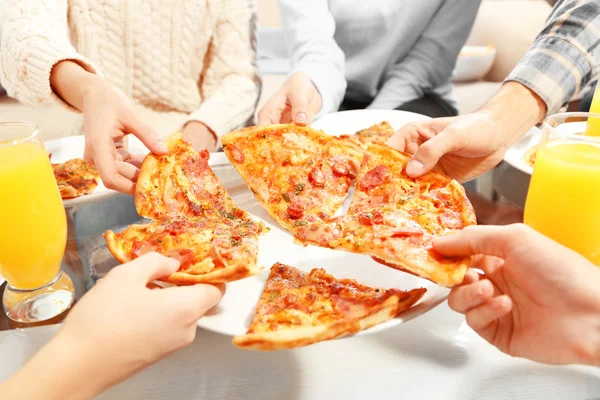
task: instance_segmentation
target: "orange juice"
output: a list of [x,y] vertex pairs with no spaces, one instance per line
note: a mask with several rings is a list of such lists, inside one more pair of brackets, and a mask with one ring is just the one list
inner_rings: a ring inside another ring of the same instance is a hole
[[539,148],[527,198],[524,218],[526,223],[538,231],[587,257],[593,264],[600,265],[600,143],[579,142],[572,139],[549,140]]
[[55,182],[50,162],[43,145],[33,142],[25,142],[14,145],[0,148],[0,274],[4,276],[11,286],[20,289],[35,289],[45,285],[54,279],[59,271],[66,243],[66,217],[59,192]]
[[[587,136],[600,136],[600,118],[595,118],[590,116],[589,120],[588,118],[585,134]],[[597,86],[592,101],[589,112],[591,113],[600,114],[600,89],[599,91],[600,86]]]

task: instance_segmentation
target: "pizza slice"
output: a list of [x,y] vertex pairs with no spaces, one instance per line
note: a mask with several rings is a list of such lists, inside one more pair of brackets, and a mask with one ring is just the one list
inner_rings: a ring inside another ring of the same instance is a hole
[[99,173],[94,166],[89,164],[81,158],[75,158],[62,163],[56,164],[52,164],[54,174],[62,199],[69,199],[75,198],[92,193],[97,188],[100,177]]
[[139,214],[155,220],[147,224],[131,226],[118,234],[108,230],[104,236],[111,252],[119,262],[127,262],[152,250],[180,260],[180,270],[164,280],[176,284],[219,283],[241,279],[255,274],[261,270],[257,266],[258,236],[268,230],[263,223],[254,221],[246,211],[238,208],[208,165],[209,153],[204,150],[197,152],[183,140],[180,132],[170,136],[165,142],[169,150],[168,155],[158,156],[152,154],[146,157],[142,165],[136,188],[135,204]]
[[395,131],[391,125],[386,121],[382,122],[357,132],[352,135],[344,135],[339,137],[343,139],[352,141],[364,147],[372,143],[385,144],[395,133]]
[[218,220],[203,219],[199,220],[184,220],[169,222],[153,222],[141,225],[131,225],[119,234],[109,231],[104,234],[110,252],[122,263],[130,261],[146,253],[154,251],[179,260],[180,266],[179,271],[161,280],[174,284],[218,283],[234,281],[253,275],[261,271],[257,266],[258,250],[258,237],[263,229],[262,225],[251,220],[239,219],[228,225]]
[[167,218],[211,218],[219,215],[224,216],[241,213],[245,215],[245,212],[237,207],[209,166],[209,152],[205,150],[195,151],[189,144],[184,141],[181,133],[177,132],[168,137],[165,143],[169,150],[168,154],[160,156],[150,154],[144,159],[136,185],[135,202],[136,209],[141,216],[155,220],[159,220]]
[[296,237],[300,242],[369,255],[382,261],[387,265],[415,274],[444,286],[451,287],[462,282],[470,261],[466,258],[444,258],[432,249],[432,242],[435,237],[450,234],[476,223],[475,214],[462,186],[448,177],[436,172],[431,172],[418,179],[411,178],[403,172],[411,156],[384,145],[372,144],[365,155],[358,177],[353,198],[346,216],[332,220],[325,224],[304,226],[296,232]]
[[309,273],[278,263],[272,267],[262,295],[258,302],[252,322],[246,334],[234,337],[233,343],[240,348],[256,350],[277,350],[304,346],[358,332],[389,320],[413,306],[427,290],[423,288],[407,291],[371,287],[350,279],[337,279],[327,273],[322,269],[314,269]]
[[222,139],[223,147],[227,156],[262,205],[280,225],[292,232],[298,227],[311,223],[318,223],[334,216],[344,202],[355,179],[362,157],[363,150],[355,144],[310,128],[291,124],[247,128],[227,134]]

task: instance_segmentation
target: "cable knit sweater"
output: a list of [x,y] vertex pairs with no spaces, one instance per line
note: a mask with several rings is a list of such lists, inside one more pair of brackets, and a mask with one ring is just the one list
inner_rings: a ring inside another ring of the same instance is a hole
[[0,49],[0,78],[9,95],[25,103],[41,105],[56,102],[71,108],[51,91],[49,76],[53,66],[63,60],[75,60],[88,71],[99,74],[124,91],[127,96],[145,109],[176,116],[179,127],[190,120],[203,122],[219,136],[246,123],[253,115],[258,97],[260,83],[255,62],[255,11],[253,0],[9,0]]

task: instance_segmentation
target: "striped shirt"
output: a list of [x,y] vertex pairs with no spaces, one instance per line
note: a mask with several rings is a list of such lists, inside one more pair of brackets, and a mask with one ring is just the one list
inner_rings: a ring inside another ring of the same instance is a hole
[[529,50],[508,77],[506,81],[516,81],[526,86],[536,93],[546,103],[548,115],[555,112],[564,105],[576,94],[587,85],[598,79],[600,63],[600,0],[561,0],[557,1],[544,29],[537,37]]

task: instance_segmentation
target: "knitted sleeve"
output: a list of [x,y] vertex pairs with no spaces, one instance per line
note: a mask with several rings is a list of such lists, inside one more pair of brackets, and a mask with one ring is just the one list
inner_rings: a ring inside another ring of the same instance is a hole
[[260,82],[257,71],[256,60],[256,12],[253,0],[224,0],[219,2],[221,5],[219,10],[212,10],[216,19],[216,28],[206,57],[204,70],[200,80],[200,88],[203,100],[199,109],[189,115],[186,121],[199,121],[203,123],[216,133],[218,137],[228,132],[244,125],[253,117],[260,90]]
[[9,95],[26,104],[39,105],[58,103],[72,110],[74,109],[57,96],[52,90],[50,84],[50,74],[53,67],[61,61],[70,60],[78,63],[89,72],[96,73],[95,67],[86,59],[77,53],[69,40],[67,17],[68,7],[67,0],[7,0],[6,11],[0,48],[0,80]]

